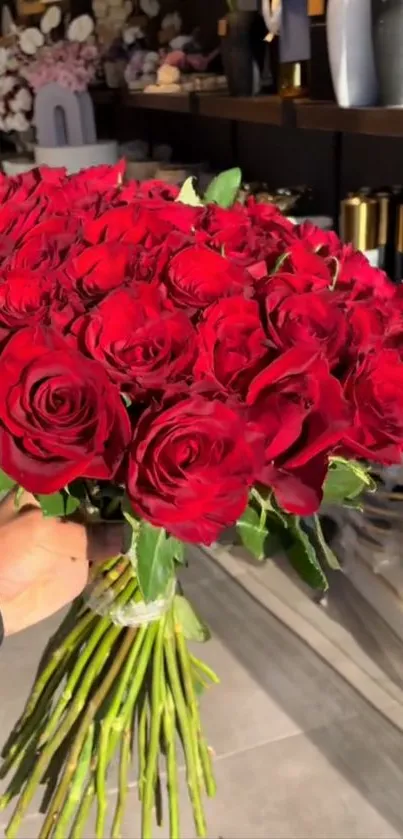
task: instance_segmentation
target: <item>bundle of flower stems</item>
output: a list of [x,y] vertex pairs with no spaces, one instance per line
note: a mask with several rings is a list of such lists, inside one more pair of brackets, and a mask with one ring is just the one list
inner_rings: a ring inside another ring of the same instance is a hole
[[94,582],[92,595],[101,597],[107,593],[111,603],[110,614],[96,614],[90,607],[91,600],[76,603],[45,651],[34,686],[24,711],[4,749],[1,777],[13,772],[8,788],[0,800],[0,808],[4,809],[15,796],[18,800],[6,832],[8,839],[17,836],[24,816],[39,784],[46,784],[44,807],[46,815],[39,835],[40,839],[78,839],[85,836],[85,827],[92,805],[96,803],[96,838],[103,839],[106,835],[108,769],[119,750],[118,790],[110,836],[121,836],[132,759],[137,756],[137,780],[141,811],[141,839],[151,839],[155,819],[159,825],[162,820],[162,775],[166,778],[169,807],[169,830],[172,839],[180,838],[178,748],[183,750],[187,782],[197,836],[206,836],[206,827],[202,798],[216,794],[210,752],[202,731],[197,697],[204,687],[218,679],[208,666],[189,651],[183,628],[178,622],[173,601],[159,619],[137,626],[122,626],[113,622],[112,613],[141,598],[138,583],[130,561],[124,557],[105,565]]

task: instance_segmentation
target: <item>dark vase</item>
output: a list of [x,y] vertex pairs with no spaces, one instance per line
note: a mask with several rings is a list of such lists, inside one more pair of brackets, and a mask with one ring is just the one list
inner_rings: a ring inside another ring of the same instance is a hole
[[254,76],[253,63],[254,59],[253,48],[253,27],[255,15],[253,12],[234,11],[227,14],[227,24],[228,28],[226,36],[222,40],[221,48],[224,70],[227,80],[229,93],[233,96],[249,96],[253,94]]
[[403,107],[403,0],[372,0],[373,30],[373,36],[375,59],[379,82],[380,104],[391,107]]

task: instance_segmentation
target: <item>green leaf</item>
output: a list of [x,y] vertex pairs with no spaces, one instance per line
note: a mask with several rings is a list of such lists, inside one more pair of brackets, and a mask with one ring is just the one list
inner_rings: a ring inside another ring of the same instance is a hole
[[190,177],[185,180],[182,186],[176,201],[187,205],[195,207],[204,205],[197,193],[194,186],[195,181],[195,177]]
[[333,458],[330,465],[324,486],[324,502],[342,504],[346,501],[352,500],[360,496],[363,491],[373,491],[376,486],[367,469],[357,461],[348,461],[342,458]]
[[259,515],[253,507],[248,506],[245,510],[242,516],[238,521],[236,527],[243,545],[256,559],[261,560],[265,559],[265,553],[264,546],[267,535],[267,531],[264,523],[262,523]]
[[241,185],[242,175],[240,168],[236,167],[220,174],[212,180],[204,196],[205,204],[214,203],[223,208],[229,208],[235,203],[237,195]]
[[301,526],[300,516],[289,516],[289,527],[288,532],[292,539],[287,549],[287,555],[289,560],[303,581],[315,589],[320,589],[325,592],[328,588],[328,582],[319,562],[316,553],[315,549],[306,533]]
[[64,492],[59,492],[47,495],[36,495],[40,505],[44,516],[49,517],[63,517],[68,516],[75,512],[80,505],[80,500]]
[[326,541],[322,528],[320,517],[315,513],[312,518],[315,535],[324,558],[328,566],[333,570],[340,570],[341,568],[340,564],[336,555]]
[[1,470],[0,471],[0,492],[8,491],[14,487],[16,483],[13,479],[9,477],[6,473]]
[[173,537],[168,537],[172,548],[173,556],[177,563],[181,565],[185,565],[185,547],[184,543],[180,540]]
[[189,601],[183,595],[176,595],[174,599],[174,610],[175,620],[182,628],[184,636],[188,640],[199,642],[205,642],[209,640],[211,636],[209,629],[198,617]]
[[137,544],[137,572],[140,588],[145,601],[149,602],[165,595],[169,583],[174,575],[174,547],[164,528],[157,528],[147,522],[142,520],[139,525]]

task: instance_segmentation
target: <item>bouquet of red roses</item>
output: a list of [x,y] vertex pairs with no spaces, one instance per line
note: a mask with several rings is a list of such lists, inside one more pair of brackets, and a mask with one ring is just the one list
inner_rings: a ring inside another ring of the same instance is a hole
[[187,639],[205,640],[208,634],[176,580],[187,543],[213,543],[224,529],[235,524],[246,547],[260,560],[280,545],[303,578],[322,592],[327,588],[326,566],[338,563],[325,541],[318,514],[322,500],[358,506],[361,491],[373,487],[366,463],[398,464],[403,446],[403,298],[401,290],[335,235],[306,224],[294,226],[271,205],[235,201],[241,178],[237,169],[216,178],[202,200],[189,180],[180,191],[155,182],[123,185],[120,167],[94,169],[68,178],[64,171],[42,169],[0,183],[0,489],[25,489],[36,496],[45,515],[81,515],[92,521],[126,519],[130,536],[127,552],[98,569],[88,596],[76,602],[44,654],[30,699],[4,750],[2,774],[13,773],[0,807],[18,798],[6,835],[14,837],[39,782],[47,784],[47,813],[39,837],[81,837],[93,799],[97,802],[96,837],[105,836],[107,773],[119,749],[119,789],[111,836],[120,836],[130,761],[136,751],[143,839],[151,837],[153,814],[161,818],[161,770],[166,771],[171,838],[180,836],[178,796],[178,748],[183,750],[197,836],[206,835],[202,796],[215,794],[211,757],[200,723],[198,696],[216,675],[188,649]]

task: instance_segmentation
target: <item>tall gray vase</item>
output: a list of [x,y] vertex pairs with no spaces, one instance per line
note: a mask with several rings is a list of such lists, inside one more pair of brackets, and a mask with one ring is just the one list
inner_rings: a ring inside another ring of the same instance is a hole
[[378,96],[372,38],[371,0],[328,0],[327,9],[327,37],[329,58],[335,97],[339,105],[346,108],[355,107],[363,107],[376,104]]
[[375,59],[379,82],[380,104],[389,107],[403,107],[403,0],[372,0],[373,30],[373,36]]

